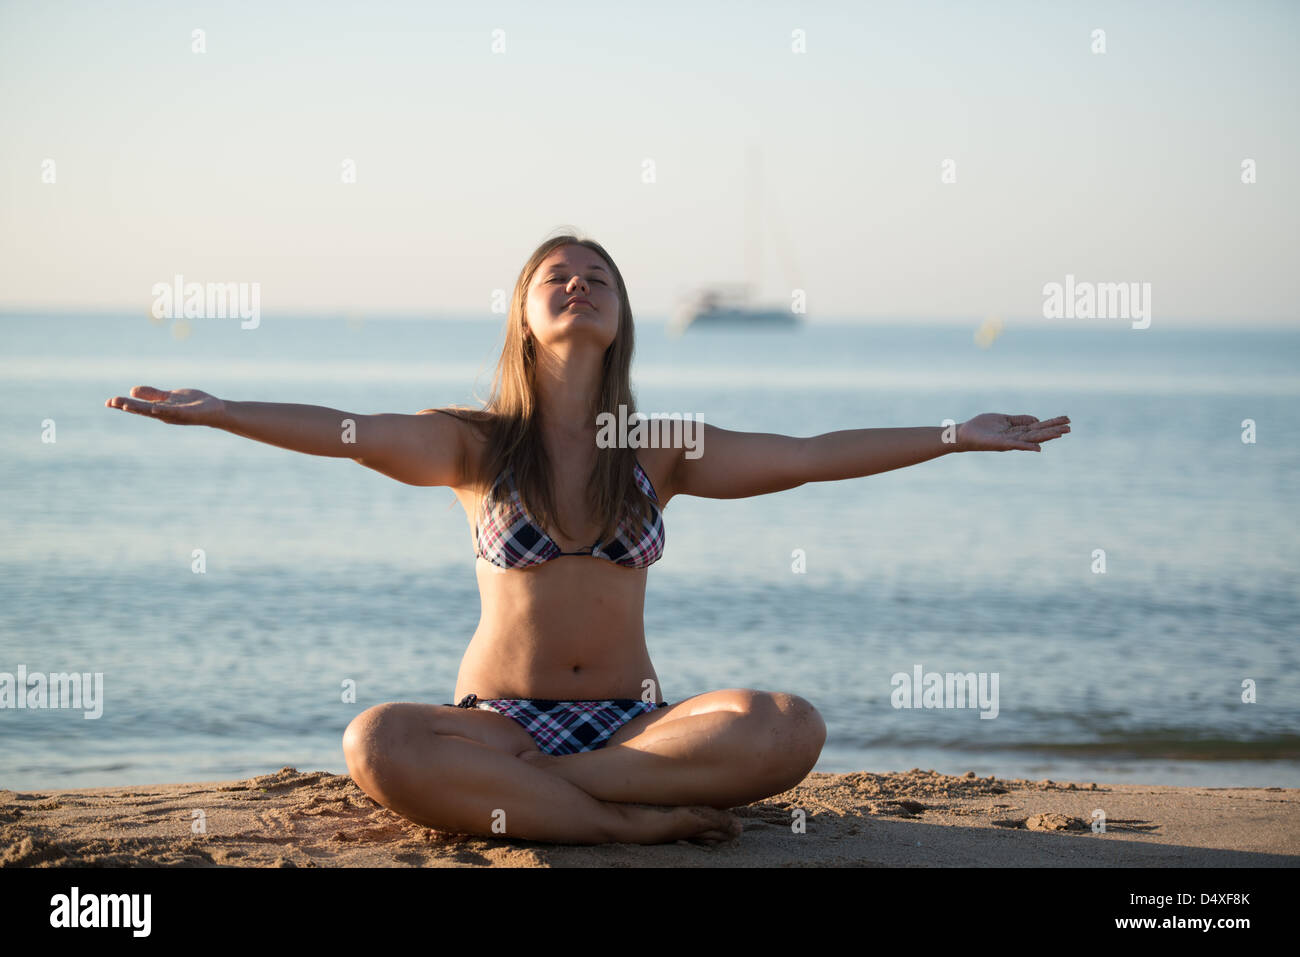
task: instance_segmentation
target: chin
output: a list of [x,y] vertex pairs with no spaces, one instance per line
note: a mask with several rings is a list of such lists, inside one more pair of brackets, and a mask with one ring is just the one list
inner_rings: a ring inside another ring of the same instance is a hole
[[616,332],[611,332],[601,324],[597,316],[576,316],[562,317],[555,320],[551,327],[552,334],[551,338],[560,339],[577,337],[591,339],[604,348],[612,344],[616,338]]

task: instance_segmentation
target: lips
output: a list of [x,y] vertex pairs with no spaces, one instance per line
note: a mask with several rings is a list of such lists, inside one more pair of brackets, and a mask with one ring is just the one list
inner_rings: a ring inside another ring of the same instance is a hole
[[566,302],[566,307],[578,304],[585,304],[592,308],[595,308],[589,301],[579,297],[574,297]]

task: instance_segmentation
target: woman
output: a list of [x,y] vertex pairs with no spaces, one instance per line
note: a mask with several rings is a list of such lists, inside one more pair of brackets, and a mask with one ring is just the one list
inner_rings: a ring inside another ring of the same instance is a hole
[[600,244],[568,235],[546,241],[529,257],[516,282],[492,396],[483,410],[427,409],[416,415],[355,415],[317,406],[224,401],[198,391],[138,388],[106,405],[180,424],[204,424],[306,454],[347,457],[407,484],[451,487],[465,510],[475,552],[483,615],[460,666],[455,692],[458,704],[386,703],[365,710],[346,729],[342,746],[352,779],[375,801],[412,821],[440,830],[564,843],[724,841],[740,835],[740,822],[724,810],[789,790],[812,770],[825,739],[825,722],[806,699],[787,693],[727,688],[668,703],[646,649],[643,621],[647,569],[664,550],[663,509],[676,494],[733,499],[895,469],[955,451],[1031,449],[1070,430],[1065,416],[1042,423],[1030,416],[981,415],[950,431],[939,427],[842,431],[809,438],[732,432],[705,424],[698,449],[613,447],[598,438],[597,415],[635,409],[629,383],[634,341],[632,314],[622,275]]

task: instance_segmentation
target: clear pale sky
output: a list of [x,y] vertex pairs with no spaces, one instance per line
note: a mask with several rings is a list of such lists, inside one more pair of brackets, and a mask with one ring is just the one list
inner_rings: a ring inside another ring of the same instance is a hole
[[[260,282],[262,312],[390,312],[491,318],[492,290],[510,288],[529,251],[558,227],[572,225],[606,245],[625,274],[637,317],[665,316],[678,292],[701,283],[742,281],[746,268],[746,145],[761,146],[765,220],[762,293],[780,305],[794,286],[807,290],[808,319],[1041,315],[1044,282],[1150,282],[1155,319],[1295,320],[1299,290],[1300,4],[1292,2],[938,3],[575,2],[279,4],[223,1],[212,3],[0,3],[0,308],[148,309],[156,281]],[[1257,183],[1241,183],[1241,162],[1255,160]],[[941,163],[955,160],[956,183],[940,183]],[[206,53],[191,52],[193,29],[205,30]],[[344,160],[356,161],[356,183],[340,182]],[[1092,53],[1092,30],[1105,30],[1105,54]],[[55,184],[41,182],[44,160],[55,160]],[[806,35],[806,53],[791,53],[794,30]],[[644,161],[653,160],[655,182],[643,182]]]

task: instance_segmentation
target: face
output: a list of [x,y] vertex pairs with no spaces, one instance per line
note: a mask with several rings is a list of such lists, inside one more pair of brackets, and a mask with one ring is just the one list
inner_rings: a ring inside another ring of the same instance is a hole
[[532,277],[525,304],[525,320],[532,336],[543,345],[569,338],[584,337],[605,349],[614,341],[618,330],[620,305],[614,278],[608,266],[599,254],[583,246],[569,245],[552,249]]

